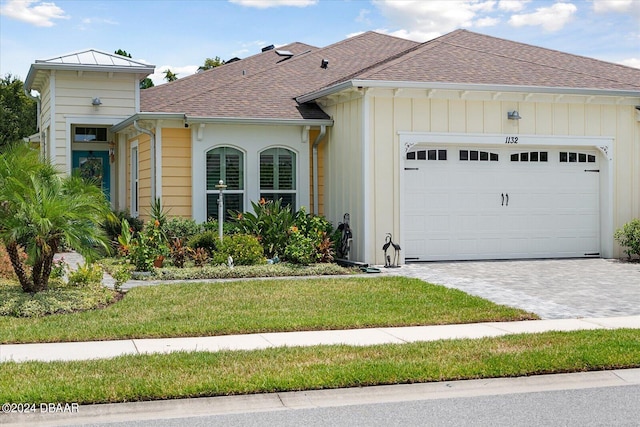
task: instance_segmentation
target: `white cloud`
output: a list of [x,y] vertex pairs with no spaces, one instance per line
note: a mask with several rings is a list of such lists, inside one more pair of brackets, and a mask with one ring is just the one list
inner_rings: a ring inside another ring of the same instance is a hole
[[460,28],[493,26],[499,22],[499,18],[487,15],[495,11],[497,2],[493,0],[432,0],[428,1],[420,0],[374,0],[373,3],[388,20],[392,26],[401,29],[391,32],[382,30],[389,34],[418,41],[425,41]]
[[358,16],[356,17],[355,21],[361,23],[363,23],[369,25],[371,23],[368,17],[371,12],[370,10],[365,9],[361,9]]
[[229,2],[242,6],[263,9],[274,7],[288,6],[297,7],[303,7],[312,6],[318,3],[318,0],[229,0]]
[[40,27],[50,27],[54,25],[53,19],[69,19],[69,16],[65,15],[65,11],[53,3],[47,2],[40,2],[36,0],[11,0],[0,7],[0,14],[21,21]]
[[549,7],[545,7],[537,8],[535,12],[527,14],[514,15],[509,19],[509,24],[515,27],[530,26],[541,26],[545,31],[554,32],[560,30],[570,21],[577,10],[576,6],[570,3],[556,3]]
[[632,0],[593,0],[593,8],[596,13],[617,12],[619,13],[627,11],[632,5]]
[[500,0],[498,4],[498,9],[503,11],[510,12],[518,12],[524,9],[527,3],[528,3],[532,0]]
[[487,17],[476,20],[475,25],[475,26],[480,28],[485,27],[491,27],[496,25],[500,22],[499,18],[498,18]]
[[630,66],[628,67],[640,68],[640,58],[630,58],[620,61],[619,63],[623,65]]
[[103,24],[110,25],[119,25],[118,22],[103,18],[83,18],[77,26],[78,29],[82,31],[88,30],[92,30],[96,28],[96,26]]
[[640,21],[640,1],[636,0],[593,0],[593,10],[597,13],[614,13],[629,14]]

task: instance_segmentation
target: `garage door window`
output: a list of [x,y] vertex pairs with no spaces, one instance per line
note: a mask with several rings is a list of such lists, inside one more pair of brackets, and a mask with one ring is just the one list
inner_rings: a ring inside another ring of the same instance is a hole
[[562,163],[595,163],[596,159],[595,155],[585,153],[569,152],[559,152],[559,161]]
[[499,156],[497,153],[493,153],[485,151],[471,150],[459,150],[459,160],[462,161],[491,161],[491,162],[495,161],[499,161]]
[[447,160],[447,150],[443,149],[430,149],[428,150],[421,150],[409,152],[407,153],[406,158],[408,160],[436,160],[443,161]]
[[548,162],[548,152],[544,151],[536,152],[524,152],[511,154],[510,159],[513,162]]

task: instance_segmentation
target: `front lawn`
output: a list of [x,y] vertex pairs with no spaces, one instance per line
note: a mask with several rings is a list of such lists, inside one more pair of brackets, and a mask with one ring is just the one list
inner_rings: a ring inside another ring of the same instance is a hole
[[500,377],[640,367],[640,330],[608,330],[527,334],[472,340],[450,340],[360,347],[342,346],[324,346],[289,348],[275,348],[253,351],[223,351],[215,353],[180,353],[117,357],[113,359],[71,362],[5,362],[0,371],[0,402],[75,402],[79,404],[134,401],[346,387]]
[[105,340],[143,338],[201,336],[271,332],[466,323],[536,319],[537,315],[512,308],[498,305],[460,291],[426,283],[422,280],[378,275],[374,277],[360,277],[256,280],[227,282],[167,284],[134,288],[127,293],[124,299],[104,309],[35,318],[20,318],[0,316],[0,343],[20,343]]

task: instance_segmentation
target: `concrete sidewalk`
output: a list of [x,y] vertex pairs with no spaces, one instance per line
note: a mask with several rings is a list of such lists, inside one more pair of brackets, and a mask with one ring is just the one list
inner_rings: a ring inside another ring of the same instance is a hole
[[300,346],[343,344],[360,346],[450,339],[494,337],[522,333],[534,333],[550,331],[571,331],[580,330],[629,328],[640,329],[640,316],[581,319],[563,319],[447,325],[359,329],[269,333],[199,337],[152,339],[140,339],[105,341],[57,343],[13,344],[0,344],[0,362],[51,361],[66,361],[110,358],[122,355],[129,355],[173,352],[178,351],[203,351],[214,352],[224,350],[252,350],[285,346],[291,347]]

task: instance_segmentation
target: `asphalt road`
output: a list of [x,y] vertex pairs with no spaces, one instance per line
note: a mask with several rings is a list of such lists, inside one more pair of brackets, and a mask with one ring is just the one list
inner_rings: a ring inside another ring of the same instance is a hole
[[110,424],[91,424],[96,427],[153,426],[163,427],[250,426],[260,427],[269,426],[343,426],[347,427],[364,426],[515,426],[640,426],[640,385],[629,386],[500,395],[475,397],[384,403],[308,409],[294,409],[226,415],[190,417],[162,420],[151,420]]

